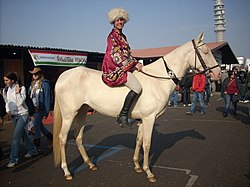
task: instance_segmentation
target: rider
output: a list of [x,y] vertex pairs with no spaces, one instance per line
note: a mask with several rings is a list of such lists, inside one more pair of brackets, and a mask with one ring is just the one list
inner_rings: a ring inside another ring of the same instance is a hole
[[124,104],[121,110],[119,115],[117,116],[117,120],[118,124],[122,127],[131,125],[128,122],[128,113],[131,106],[137,95],[141,93],[142,88],[140,82],[136,78],[131,72],[135,67],[139,71],[141,70],[143,65],[137,62],[135,58],[131,56],[130,46],[129,45],[126,37],[122,32],[125,23],[129,20],[129,16],[126,10],[119,8],[114,8],[108,13],[108,17],[109,21],[113,26],[112,30],[108,36],[107,41],[107,47],[102,66],[102,72],[103,70],[102,79],[106,85],[113,87],[123,85],[127,86],[131,90],[126,97]]

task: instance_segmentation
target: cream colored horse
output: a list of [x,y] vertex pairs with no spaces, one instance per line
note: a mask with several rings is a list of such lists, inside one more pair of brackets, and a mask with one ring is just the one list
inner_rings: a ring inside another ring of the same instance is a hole
[[[102,73],[99,71],[82,67],[78,67],[66,71],[60,75],[55,86],[54,126],[54,137],[53,141],[55,166],[61,164],[66,180],[71,180],[72,177],[67,165],[65,151],[65,146],[68,134],[72,124],[75,128],[76,144],[84,161],[89,167],[90,170],[96,170],[97,168],[90,160],[82,144],[83,134],[87,111],[90,107],[102,114],[114,117],[118,115],[122,107],[124,99],[129,91],[126,86],[113,88],[109,87],[103,83],[101,77]],[[155,121],[160,115],[164,113],[169,97],[176,85],[167,72],[165,68],[165,64],[180,79],[184,76],[188,67],[193,66],[203,71],[206,68],[211,68],[211,74],[214,80],[220,79],[220,67],[215,67],[217,63],[208,47],[202,42],[204,35],[202,32],[193,42],[189,42],[181,46],[165,56],[151,64],[147,65],[143,67],[143,72],[163,78],[158,78],[146,75],[140,72],[135,71],[134,74],[140,82],[143,89],[141,94],[132,109],[130,115],[132,118],[141,119],[138,131],[135,150],[133,158],[136,172],[140,172],[145,171],[150,182],[155,182],[156,179],[149,166],[149,156],[152,132]],[[139,152],[142,145],[144,152],[143,171],[139,164]],[[197,50],[206,65],[202,65],[197,55]]]

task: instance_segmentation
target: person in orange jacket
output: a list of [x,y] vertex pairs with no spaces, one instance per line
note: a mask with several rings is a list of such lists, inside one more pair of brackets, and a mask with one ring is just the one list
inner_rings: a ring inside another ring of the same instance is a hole
[[198,73],[200,72],[196,69],[194,69],[194,73],[195,73],[193,78],[192,87],[193,93],[192,104],[190,109],[191,110],[186,113],[188,115],[193,115],[195,111],[195,105],[196,107],[197,98],[199,101],[201,106],[201,110],[200,115],[205,115],[206,110],[206,106],[204,100],[204,94],[206,83],[206,78],[204,74]]

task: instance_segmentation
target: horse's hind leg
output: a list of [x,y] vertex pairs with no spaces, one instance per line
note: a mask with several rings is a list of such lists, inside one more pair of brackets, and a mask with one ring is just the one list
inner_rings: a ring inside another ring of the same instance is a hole
[[66,119],[68,120],[63,120],[62,127],[61,131],[59,135],[60,141],[61,157],[61,168],[63,169],[65,178],[67,180],[71,180],[73,179],[67,166],[66,155],[65,147],[67,140],[68,133],[70,129],[72,121],[74,120],[72,119]]
[[84,161],[88,166],[90,170],[97,170],[97,168],[90,160],[83,145],[83,138],[84,126],[86,122],[87,112],[89,108],[88,106],[83,106],[79,111],[74,121],[75,125],[74,123],[75,128],[74,131],[76,144],[81,155]]
[[134,154],[133,159],[135,166],[134,168],[137,173],[139,173],[143,172],[142,168],[140,167],[139,160],[140,149],[142,145],[143,141],[143,136],[142,125],[144,125],[140,122],[137,135],[136,144],[135,150]]

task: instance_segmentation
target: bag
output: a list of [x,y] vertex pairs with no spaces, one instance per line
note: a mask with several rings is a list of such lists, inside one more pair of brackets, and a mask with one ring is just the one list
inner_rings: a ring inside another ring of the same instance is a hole
[[32,118],[29,118],[28,127],[28,135],[34,135],[35,133],[35,129]]

